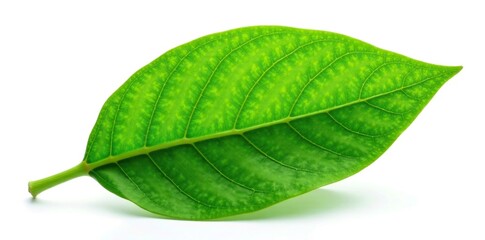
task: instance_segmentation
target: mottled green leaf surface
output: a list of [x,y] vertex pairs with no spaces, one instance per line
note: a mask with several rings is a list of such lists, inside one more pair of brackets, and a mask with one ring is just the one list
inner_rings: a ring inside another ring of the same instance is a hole
[[104,105],[89,140],[83,163],[84,169],[108,190],[152,212],[170,217],[188,219],[208,219],[254,211],[345,178],[363,169],[379,157],[396,139],[414,119],[440,87],[462,68],[428,64],[380,49],[355,39],[334,33],[281,27],[248,27],[210,35],[172,49],[137,72],[110,97]]

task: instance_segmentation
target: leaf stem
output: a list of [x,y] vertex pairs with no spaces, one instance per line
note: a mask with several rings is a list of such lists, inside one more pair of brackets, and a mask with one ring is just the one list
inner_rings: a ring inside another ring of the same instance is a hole
[[28,182],[28,190],[32,195],[34,199],[39,193],[40,193],[50,188],[67,181],[77,177],[88,175],[88,170],[84,161],[79,164],[69,169],[51,176],[41,179]]

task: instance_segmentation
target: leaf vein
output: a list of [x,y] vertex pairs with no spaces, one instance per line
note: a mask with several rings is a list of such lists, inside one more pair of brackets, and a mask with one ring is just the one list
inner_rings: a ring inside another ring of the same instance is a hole
[[163,84],[159,92],[156,100],[151,112],[151,114],[147,128],[145,135],[144,142],[144,146],[147,146],[148,139],[154,116],[162,95],[163,95],[164,89],[168,82],[177,71],[182,62],[192,53],[196,51],[198,49],[202,47],[215,41],[220,40],[218,39],[213,39],[197,46],[192,49],[179,60],[176,65],[169,74]]
[[240,135],[253,130],[291,121],[321,114],[325,114],[328,112],[363,102],[369,100],[374,99],[401,91],[401,89],[410,88],[435,78],[441,77],[443,75],[438,75],[434,77],[427,78],[421,81],[385,92],[366,98],[353,101],[324,109],[299,115],[298,116],[288,117],[257,125],[256,125],[242,129],[233,129],[215,134],[202,136],[193,138],[181,139],[162,143],[152,146],[128,152],[111,157],[108,157],[92,163],[88,163],[87,166],[88,170],[112,163],[131,157],[146,154],[150,152],[168,148],[182,144],[186,144],[198,142],[226,136],[236,135]]
[[371,107],[382,111],[387,113],[395,115],[399,115],[401,116],[406,113],[410,111],[404,112],[395,112],[384,108],[377,105],[373,104],[368,101],[364,101],[364,103]]
[[418,97],[413,96],[406,92],[405,89],[401,89],[400,91],[408,98],[419,102],[423,100],[422,99]]
[[373,54],[378,55],[378,53],[374,52],[366,52],[358,51],[356,52],[348,52],[339,56],[340,57],[335,58],[334,60],[324,67],[312,77],[311,77],[300,91],[292,105],[289,111],[288,116],[289,117],[291,117],[295,107],[302,96],[304,92],[310,84],[311,83],[321,74],[327,69],[346,56],[362,54]]
[[398,64],[411,65],[404,62],[395,61],[393,62],[388,62],[384,63],[377,67],[366,77],[361,86],[359,93],[359,99],[362,99],[362,96],[363,90],[369,79],[380,69],[388,65],[394,64]]
[[328,148],[316,143],[308,138],[291,124],[292,123],[288,122],[287,125],[301,138],[312,145],[327,152],[334,154],[340,157],[350,158],[353,159],[357,158],[356,156],[352,156],[346,155],[336,151],[329,149]]
[[187,123],[187,125],[184,132],[184,138],[186,138],[191,124],[192,123],[192,119],[196,109],[207,87],[211,81],[214,75],[217,71],[222,63],[232,54],[246,45],[260,38],[262,38],[268,36],[275,35],[283,33],[284,32],[275,32],[271,33],[257,36],[250,39],[241,44],[226,54],[218,63],[211,73],[211,74],[206,82],[197,99],[193,107]]
[[99,115],[99,118],[95,124],[94,134],[91,143],[88,142],[89,145],[88,145],[84,159],[87,160],[89,157],[97,139],[101,126],[100,128],[101,123],[105,116],[106,109],[107,108],[103,107]]
[[248,138],[243,134],[240,135],[246,140],[246,142],[256,150],[262,154],[265,158],[269,159],[274,162],[286,168],[292,169],[292,170],[305,172],[312,173],[319,173],[316,171],[305,169],[303,169],[286,164],[274,158],[260,148]]
[[216,206],[205,203],[197,199],[186,192],[179,186],[174,181],[174,180],[169,177],[159,166],[154,160],[148,152],[146,155],[151,161],[163,176],[175,187],[184,195],[195,202],[201,205],[203,205],[207,207],[214,208],[218,207],[220,206]]
[[252,193],[270,193],[270,192],[258,190],[251,187],[249,187],[234,180],[226,175],[212,163],[209,159],[195,144],[191,144],[200,156],[204,159],[206,163],[212,167],[215,171],[225,179],[234,184],[245,189],[252,191]]
[[330,112],[327,112],[327,115],[337,124],[343,128],[351,133],[352,133],[363,136],[367,137],[374,138],[381,136],[384,136],[382,135],[374,135],[368,134],[354,130],[351,128],[345,125],[341,122],[336,119]]
[[233,129],[236,129],[237,125],[239,119],[243,109],[250,95],[261,80],[265,75],[279,63],[284,60],[289,58],[291,55],[295,54],[298,50],[316,43],[327,42],[336,42],[335,40],[321,39],[322,40],[318,40],[312,41],[306,44],[300,45],[290,52],[277,60],[264,71],[263,72],[254,83],[245,96],[245,97],[236,115],[236,117],[233,125]]
[[125,176],[140,192],[151,202],[156,205],[161,205],[158,202],[153,199],[148,195],[147,195],[145,191],[142,190],[139,186],[126,172],[121,166],[119,163],[115,163],[116,165],[122,172]]
[[112,155],[113,151],[113,147],[114,137],[115,128],[118,117],[121,107],[122,104],[128,92],[132,86],[139,78],[137,75],[136,78],[132,80],[125,91],[124,91],[116,110],[111,129],[110,140],[110,149],[109,156],[114,156]]

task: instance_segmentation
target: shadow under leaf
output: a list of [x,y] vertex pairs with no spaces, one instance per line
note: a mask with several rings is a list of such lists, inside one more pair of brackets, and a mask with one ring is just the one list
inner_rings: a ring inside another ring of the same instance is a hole
[[[318,216],[343,209],[349,208],[364,203],[365,199],[362,196],[354,195],[348,193],[325,189],[318,189],[304,194],[284,201],[267,208],[253,212],[217,219],[212,221],[241,221],[302,218],[306,218],[314,216]],[[108,212],[125,216],[151,218],[167,219],[166,217],[160,216],[146,211],[127,201],[117,201],[114,199],[99,199],[86,202],[74,201],[68,203],[64,202],[52,201],[36,199],[29,199],[30,204],[40,205],[44,207],[55,205],[58,208],[76,208],[85,209],[89,208],[98,211]]]
[[224,218],[218,220],[225,221],[254,220],[277,219],[305,218],[324,214],[337,211],[337,210],[357,205],[363,202],[359,196],[327,189],[317,189],[307,193],[284,201],[267,208],[258,211]]

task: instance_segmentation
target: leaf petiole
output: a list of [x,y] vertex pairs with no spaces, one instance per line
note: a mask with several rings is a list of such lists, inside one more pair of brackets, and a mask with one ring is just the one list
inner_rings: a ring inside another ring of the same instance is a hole
[[88,175],[88,170],[84,161],[79,164],[69,169],[51,176],[41,179],[28,182],[28,189],[34,198],[40,193],[50,188],[67,181],[77,177]]

